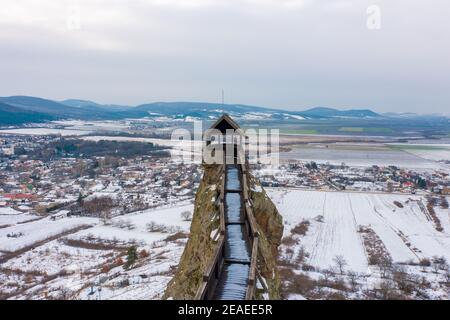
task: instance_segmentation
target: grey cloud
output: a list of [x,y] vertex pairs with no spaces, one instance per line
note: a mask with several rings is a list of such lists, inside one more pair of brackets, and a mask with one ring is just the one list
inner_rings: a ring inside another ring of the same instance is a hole
[[[62,1],[59,5],[52,1],[15,1],[5,0],[5,10],[0,13],[0,69],[2,75],[0,95],[25,94],[60,99],[71,97],[97,100],[101,102],[133,104],[164,100],[186,100],[219,101],[222,87],[226,90],[228,102],[255,104],[293,109],[301,109],[314,106],[368,107],[381,111],[446,112],[450,101],[448,86],[450,79],[450,24],[445,14],[450,8],[448,1],[436,0],[431,2],[416,0],[353,0],[253,1],[249,0],[215,1],[202,0],[136,1]],[[382,11],[382,30],[369,31],[366,26],[366,8],[372,4],[378,4]],[[79,6],[81,30],[71,30],[66,27],[67,7]]]

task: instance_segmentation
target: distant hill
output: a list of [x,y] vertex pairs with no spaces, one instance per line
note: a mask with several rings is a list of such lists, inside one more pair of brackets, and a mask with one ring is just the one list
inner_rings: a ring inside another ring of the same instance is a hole
[[9,97],[0,97],[0,101],[9,105],[14,106],[20,109],[31,111],[53,114],[66,115],[74,112],[78,114],[79,112],[73,109],[61,104],[54,101],[36,97],[24,96],[11,96]]
[[336,118],[343,117],[350,118],[348,117],[355,118],[369,118],[382,117],[381,115],[374,112],[368,109],[361,109],[343,110],[339,110],[331,108],[323,107],[317,107],[301,112],[304,116],[311,116],[329,118]]
[[[91,120],[114,119],[121,119],[130,116],[125,112],[114,110],[109,110],[101,105],[92,102],[92,103],[82,100],[77,100],[85,102],[75,107],[51,100],[36,97],[24,96],[13,96],[9,97],[0,97],[0,102],[15,107],[15,113],[34,112],[47,115],[48,118],[55,119],[76,119]],[[140,111],[139,116],[145,116],[145,114]],[[2,120],[0,120],[0,124],[4,124]],[[131,113],[132,116],[136,115],[135,113]]]
[[134,107],[117,105],[101,104],[89,100],[73,99],[64,100],[59,102],[38,97],[22,96],[12,96],[10,97],[0,97],[0,101],[3,105],[5,116],[0,119],[0,125],[29,122],[29,119],[37,119],[41,121],[57,119],[107,120],[164,116],[174,118],[185,118],[190,117],[204,119],[213,119],[225,112],[234,117],[252,120],[284,120],[301,121],[307,119],[352,118],[381,118],[382,116],[368,109],[340,110],[331,108],[319,107],[303,111],[290,111],[278,109],[238,104],[224,104],[197,102],[158,102],[139,105]]
[[157,102],[137,106],[132,110],[139,111],[144,111],[150,114],[157,114],[161,115],[185,117],[187,116],[198,117],[216,117],[224,112],[231,114],[238,114],[242,115],[251,112],[277,114],[282,110],[261,107],[236,104],[222,104],[198,102]]
[[120,105],[107,104],[103,105],[92,101],[87,100],[71,99],[67,99],[59,102],[67,106],[78,108],[86,108],[93,107],[101,109],[108,111],[124,111],[128,110],[133,107]]
[[29,123],[34,122],[34,123],[55,120],[56,117],[47,114],[30,111],[25,110],[6,104],[0,102],[0,125],[17,125],[25,123]]

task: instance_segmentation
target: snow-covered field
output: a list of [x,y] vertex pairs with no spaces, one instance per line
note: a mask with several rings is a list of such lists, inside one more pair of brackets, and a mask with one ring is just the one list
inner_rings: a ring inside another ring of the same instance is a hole
[[329,145],[321,144],[311,144],[293,147],[291,151],[280,153],[280,159],[286,160],[290,159],[306,161],[314,161],[318,163],[328,163],[338,165],[344,163],[348,165],[357,167],[374,165],[387,166],[392,165],[412,169],[434,169],[441,167],[448,169],[445,165],[436,161],[443,160],[442,156],[448,157],[448,153],[444,152],[443,154],[438,154],[439,150],[416,150],[408,149],[407,152],[399,147],[398,149],[390,149],[385,146],[376,144],[334,144]]
[[[23,248],[32,245],[37,242],[42,241],[48,238],[84,225],[89,225],[98,222],[91,218],[69,218],[53,221],[48,217],[43,219],[27,223],[12,225],[9,227],[0,229],[0,251],[12,252]],[[15,238],[7,235],[16,234]]]
[[395,144],[394,146],[404,150],[404,151],[419,157],[425,159],[433,161],[450,161],[450,144]]
[[0,216],[3,215],[16,215],[21,214],[21,212],[13,209],[14,208],[6,207],[0,207]]
[[[443,256],[450,261],[450,253],[449,212],[443,213],[441,221],[444,226],[444,232],[438,232],[433,224],[421,210],[417,202],[423,199],[419,196],[333,192],[268,189],[269,195],[283,216],[285,223],[285,236],[297,224],[305,218],[312,223],[311,231],[303,238],[303,245],[311,251],[311,264],[322,267],[326,267],[333,264],[333,258],[337,255],[343,255],[349,263],[349,267],[355,271],[362,272],[368,272],[367,261],[363,243],[358,231],[359,226],[370,226],[382,240],[395,262],[418,262],[423,258],[430,258],[434,256]],[[317,222],[313,219],[320,215],[324,217],[323,222]],[[398,201],[403,204],[404,208],[398,208],[393,201]]]
[[[65,217],[54,221],[48,218],[33,221],[37,216],[21,214],[0,216],[2,224],[11,225],[0,229],[0,259],[4,259],[0,265],[0,298],[19,299],[156,299],[161,298],[167,284],[170,280],[184,248],[190,224],[180,214],[185,211],[193,212],[193,206],[188,200],[171,207],[146,210],[113,218],[106,224],[98,218]],[[135,245],[139,257],[134,267],[125,271],[122,264],[127,261],[127,249]],[[148,223],[158,226],[155,230],[149,230]],[[74,229],[86,225],[86,229]]]
[[[150,245],[155,242],[160,241],[167,237],[170,233],[181,232],[189,232],[190,221],[183,221],[180,216],[181,212],[186,211],[193,211],[193,204],[187,204],[170,208],[158,209],[152,209],[113,218],[108,225],[99,225],[94,228],[87,229],[70,236],[69,238],[82,238],[87,236],[91,236],[102,239],[111,240],[115,239],[126,242],[134,240],[143,245]],[[147,225],[152,222],[163,225],[171,232],[148,232]],[[120,229],[120,224],[124,224],[127,226]]]
[[67,129],[40,128],[23,128],[19,129],[12,129],[0,130],[0,135],[3,134],[7,134],[30,135],[51,135],[72,136],[77,136],[86,135],[91,133],[91,131],[87,131]]
[[294,245],[293,250],[298,251],[301,246],[306,252],[308,257],[306,263],[319,270],[330,270],[336,267],[336,257],[340,256],[345,260],[347,272],[355,272],[367,278],[369,283],[379,279],[379,271],[370,261],[369,247],[376,243],[365,243],[361,227],[368,228],[374,231],[375,235],[372,239],[381,239],[380,245],[384,247],[394,264],[406,265],[430,281],[430,277],[435,277],[437,282],[442,281],[443,274],[432,275],[430,271],[421,274],[418,266],[424,261],[433,261],[438,257],[450,262],[450,213],[448,209],[435,208],[436,213],[440,220],[443,228],[442,232],[436,230],[436,225],[423,204],[427,201],[422,196],[390,194],[374,194],[367,193],[308,191],[293,189],[267,188],[268,193],[282,215],[285,226],[284,237],[292,237],[294,227],[306,220],[309,224],[306,234]]

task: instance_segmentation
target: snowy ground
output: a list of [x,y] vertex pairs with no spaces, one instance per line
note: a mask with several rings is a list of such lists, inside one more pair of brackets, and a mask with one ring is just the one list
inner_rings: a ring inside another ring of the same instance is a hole
[[339,165],[343,162],[351,166],[362,167],[374,165],[387,166],[392,165],[412,169],[434,169],[439,168],[448,169],[448,166],[437,161],[450,160],[450,149],[444,145],[440,145],[434,148],[426,147],[421,148],[411,144],[399,145],[395,145],[397,148],[392,148],[394,145],[372,144],[319,144],[321,143],[296,146],[292,147],[292,151],[280,153],[280,160],[286,160],[290,159],[306,161],[314,161],[318,163],[327,163]]
[[[372,277],[379,274],[379,270],[369,263],[369,256],[370,244],[364,242],[365,234],[361,232],[361,226],[371,229],[375,234],[370,240],[379,239],[381,245],[392,259],[392,263],[406,265],[411,268],[410,272],[415,272],[427,278],[433,277],[430,272],[423,273],[418,265],[427,259],[431,261],[437,257],[442,257],[450,262],[450,213],[448,209],[436,208],[436,213],[441,221],[444,231],[440,232],[436,230],[436,225],[427,212],[421,211],[420,200],[424,204],[426,200],[421,196],[338,192],[330,192],[281,189],[268,189],[269,195],[274,202],[283,217],[285,226],[284,233],[285,238],[294,236],[296,243],[287,245],[284,249],[292,247],[295,253],[301,247],[305,250],[308,256],[305,263],[318,270],[331,269],[336,268],[336,257],[340,256],[346,261],[346,271],[355,272],[368,278],[367,282],[374,281]],[[308,221],[309,226],[305,235],[299,237],[290,231],[302,221]],[[448,291],[438,297],[448,297]],[[398,207],[393,201],[400,203],[404,208]],[[441,276],[437,276],[437,282],[442,281]]]
[[421,158],[433,161],[450,161],[450,144],[392,144],[396,147],[404,150],[404,151],[417,156]]
[[[19,299],[156,299],[161,298],[167,284],[170,280],[184,248],[190,223],[182,218],[181,213],[185,211],[193,212],[193,205],[187,201],[171,207],[147,210],[113,218],[107,224],[96,218],[65,218],[53,221],[48,218],[22,223],[17,218],[23,216],[25,221],[37,217],[23,214],[17,215],[0,216],[2,222],[11,226],[0,229],[0,294],[0,298]],[[127,250],[132,245],[136,245],[139,258],[131,270],[124,270],[123,265],[127,259]],[[147,224],[156,225],[158,229],[150,231]],[[86,229],[75,229],[83,225]]]
[[72,136],[77,136],[86,135],[91,133],[91,131],[86,131],[66,129],[41,128],[23,128],[19,129],[14,129],[0,130],[0,135],[3,134],[8,134],[31,135],[51,135]]

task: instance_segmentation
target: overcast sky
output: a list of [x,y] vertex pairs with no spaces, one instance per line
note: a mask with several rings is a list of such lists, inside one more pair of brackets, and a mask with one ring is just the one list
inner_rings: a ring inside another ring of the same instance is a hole
[[[1,0],[0,14],[0,96],[31,95],[55,99],[78,98],[108,103],[133,105],[153,101],[197,101],[220,102],[222,88],[226,91],[226,103],[241,103],[298,110],[316,106],[331,106],[339,108],[371,108],[380,112],[388,111],[429,113],[433,112],[450,113],[450,1],[446,0],[133,0],[129,1],[109,0]],[[381,13],[378,20],[378,7]]]

